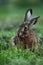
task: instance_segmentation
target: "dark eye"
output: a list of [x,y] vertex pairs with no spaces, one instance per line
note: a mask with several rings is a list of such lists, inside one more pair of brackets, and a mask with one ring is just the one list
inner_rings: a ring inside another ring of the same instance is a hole
[[24,28],[27,29],[27,27]]
[[25,27],[24,30],[27,30],[27,27]]

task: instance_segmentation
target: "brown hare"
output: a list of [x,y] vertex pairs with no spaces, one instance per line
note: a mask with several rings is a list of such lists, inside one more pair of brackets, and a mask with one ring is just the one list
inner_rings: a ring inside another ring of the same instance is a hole
[[[29,9],[27,10],[23,24],[20,25],[20,26],[17,33],[17,36],[14,37],[13,38],[11,38],[11,41],[10,41],[13,46],[14,44],[17,45],[21,43],[24,45],[24,48],[27,48],[27,47],[31,49],[37,49],[38,48],[38,42],[37,42],[37,39],[32,29],[32,25],[34,25],[37,21],[38,20],[39,16],[38,17],[32,18],[29,20],[29,16],[30,16],[30,14],[32,15],[32,9]],[[26,17],[28,17],[27,19]],[[29,15],[29,16],[26,16]],[[30,12],[30,13],[29,12]]]
[[36,17],[32,19],[31,18],[30,23],[26,22],[20,26],[19,30],[18,31],[18,35],[19,39],[23,42],[24,46],[26,47],[26,46],[31,49],[32,48],[38,49],[36,48],[38,48],[38,44],[37,39],[31,27],[32,27],[33,23],[34,25],[36,21],[39,17]]

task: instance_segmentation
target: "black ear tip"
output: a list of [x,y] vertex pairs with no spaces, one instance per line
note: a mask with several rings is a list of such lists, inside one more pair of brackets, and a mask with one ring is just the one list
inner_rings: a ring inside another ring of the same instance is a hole
[[26,10],[28,11],[26,12],[30,11],[30,12],[32,16],[32,9],[31,8]]
[[32,9],[30,8],[26,9],[29,11],[30,9],[32,12]]
[[32,9],[30,8],[31,16],[32,14]]
[[29,10],[32,11],[31,7]]
[[41,16],[37,16],[35,19],[37,20],[34,22],[35,25],[37,21],[40,17]]

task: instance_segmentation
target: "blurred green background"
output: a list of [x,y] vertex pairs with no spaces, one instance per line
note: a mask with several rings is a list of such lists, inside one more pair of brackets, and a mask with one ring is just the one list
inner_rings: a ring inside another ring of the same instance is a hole
[[32,8],[33,10],[33,17],[36,16],[40,16],[40,18],[38,22],[35,27],[36,28],[42,30],[43,29],[42,25],[43,27],[43,21],[42,23],[43,19],[43,0],[22,0],[24,1],[20,0],[0,0],[0,30],[3,31],[8,31],[9,32],[13,30],[14,31],[14,35],[17,30],[19,26],[24,20],[25,13],[28,8]]
[[[43,65],[43,0],[0,0],[0,65],[25,65],[23,64],[28,65]],[[13,46],[13,48],[9,45],[9,41],[12,36],[15,36],[19,27],[19,26],[24,20],[25,13],[28,8],[32,8],[33,12],[33,13],[32,17],[36,16],[40,16],[40,18],[36,24],[36,25],[33,26],[33,30],[34,30],[36,36],[37,36],[39,44],[40,45],[38,50],[35,52],[34,53],[29,51],[28,49],[24,50],[25,49],[19,49],[19,51],[16,47],[14,48]]]

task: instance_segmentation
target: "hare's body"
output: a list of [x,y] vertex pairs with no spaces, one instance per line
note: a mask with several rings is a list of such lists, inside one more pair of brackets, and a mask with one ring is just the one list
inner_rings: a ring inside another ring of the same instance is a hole
[[35,36],[33,31],[31,30],[30,29],[27,33],[27,36],[24,40],[24,45],[25,43],[27,47],[31,49],[32,49],[33,46],[35,49],[38,48],[38,44],[36,36]]

